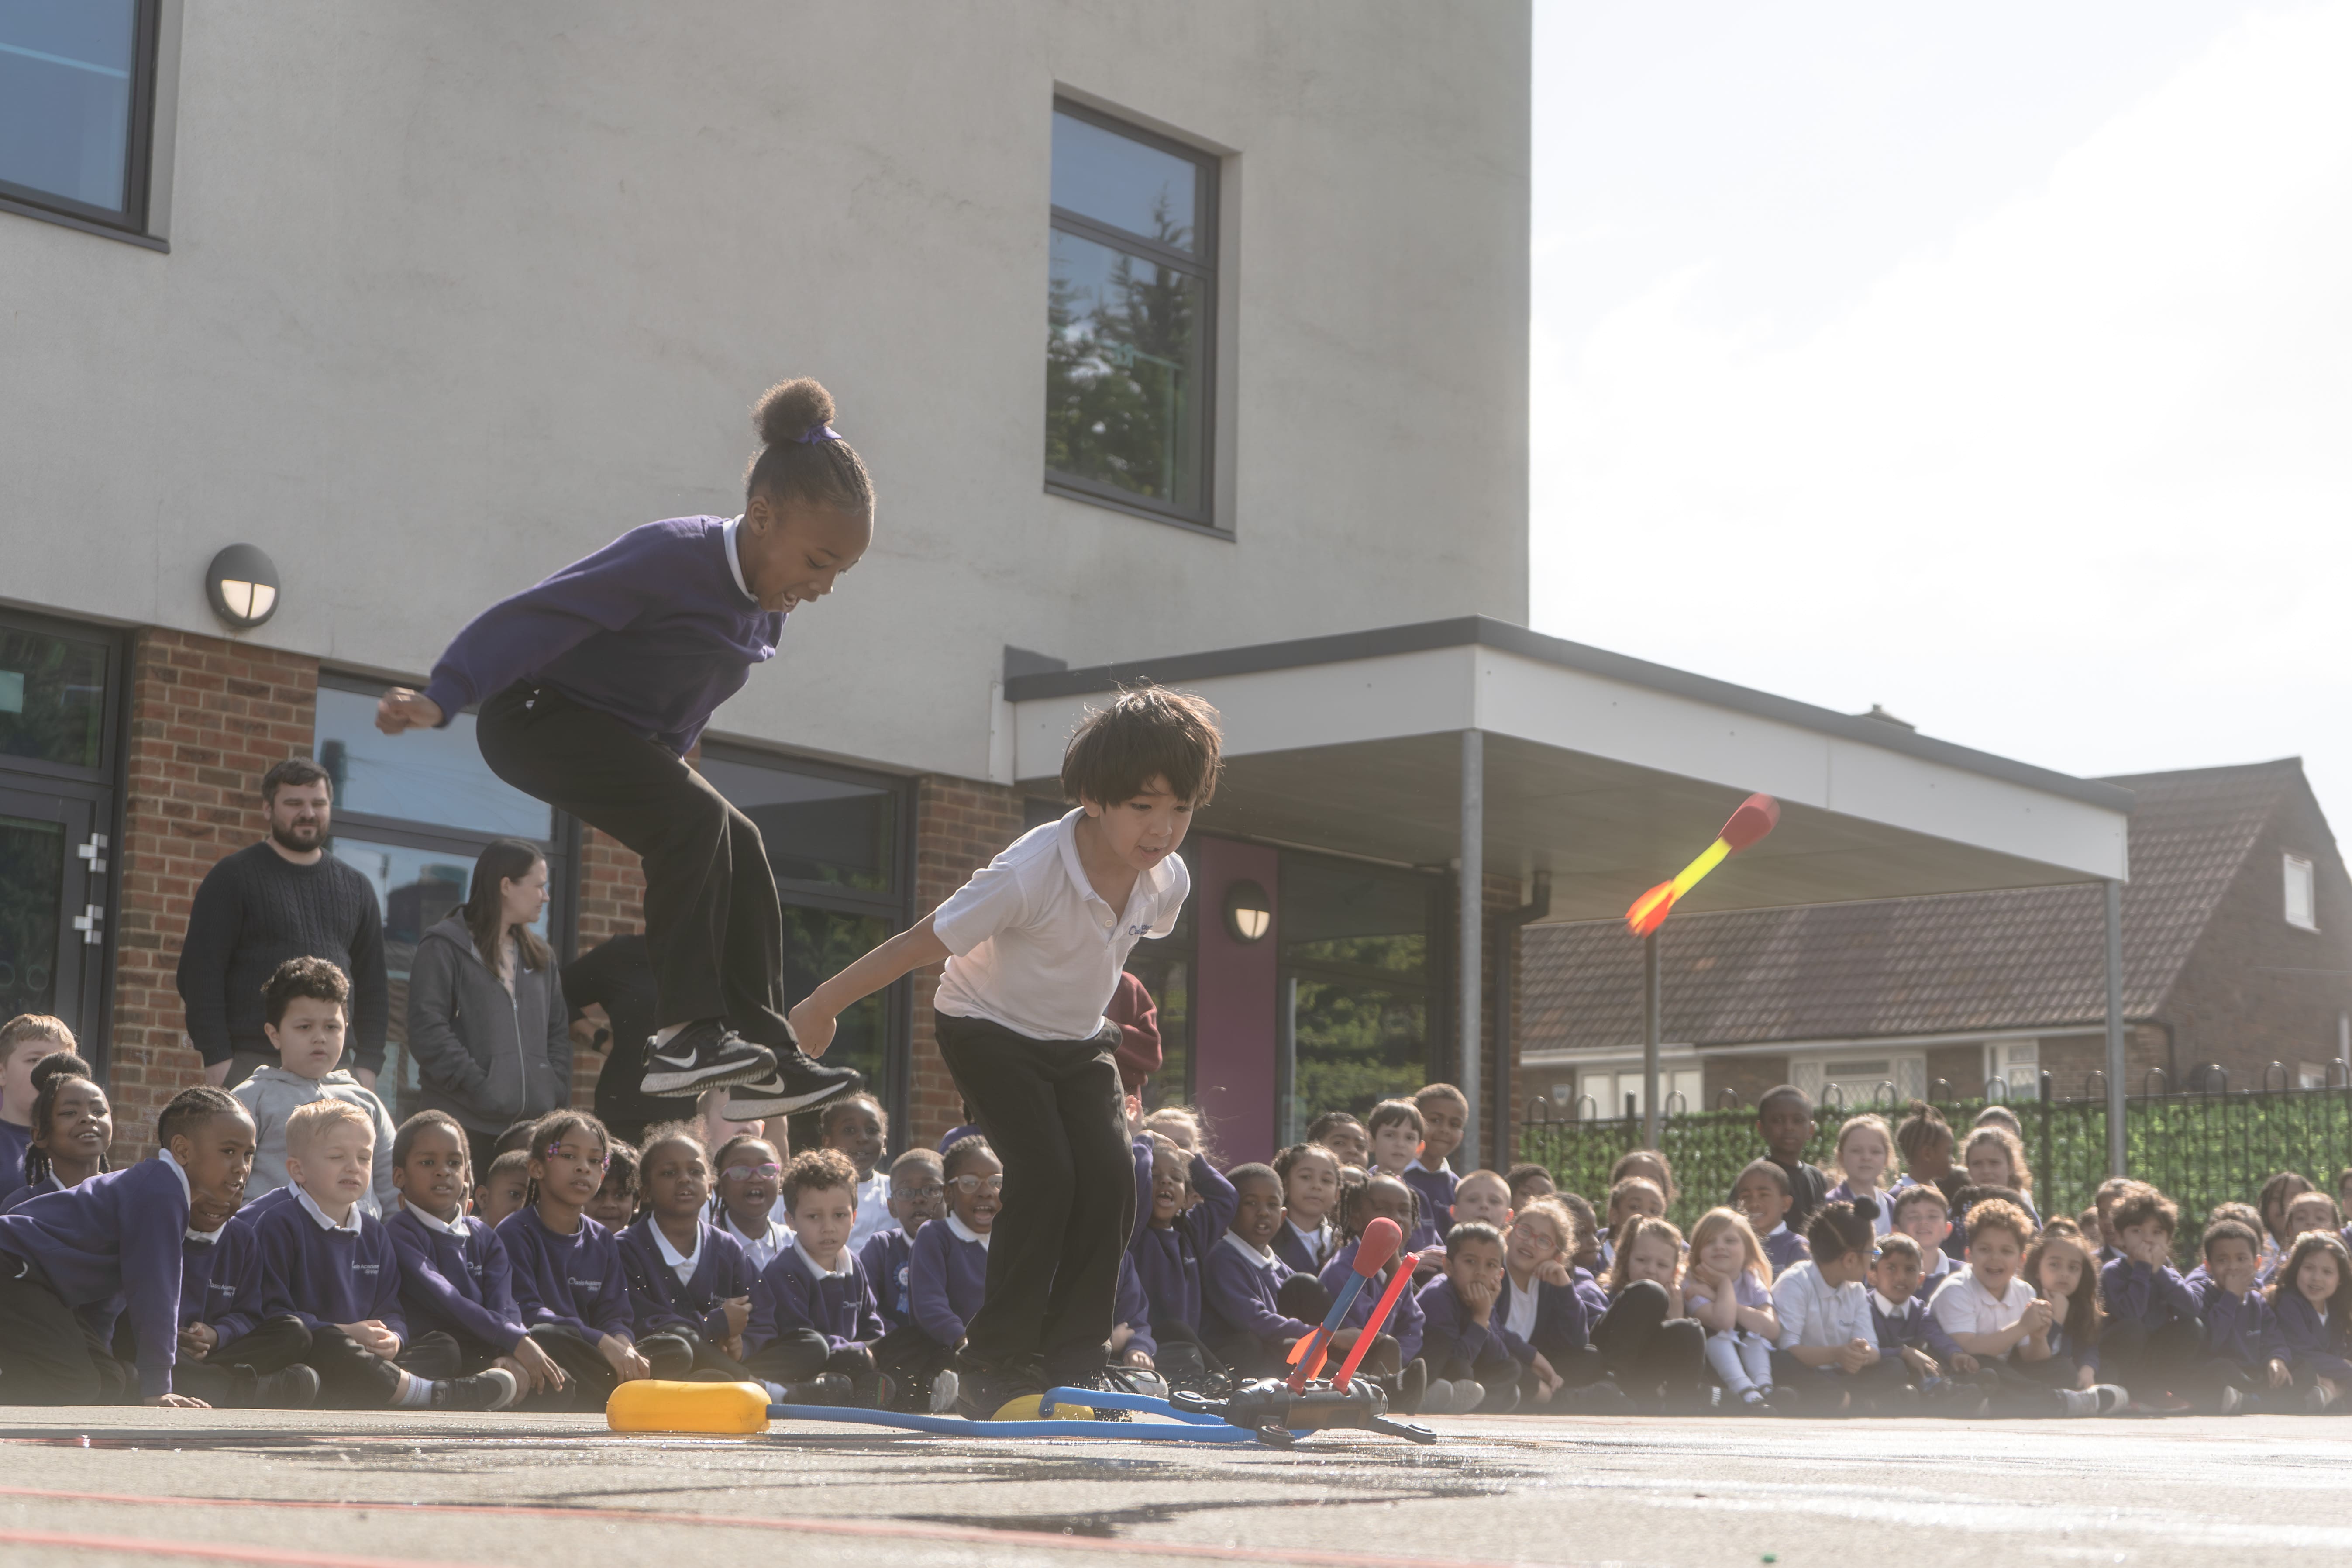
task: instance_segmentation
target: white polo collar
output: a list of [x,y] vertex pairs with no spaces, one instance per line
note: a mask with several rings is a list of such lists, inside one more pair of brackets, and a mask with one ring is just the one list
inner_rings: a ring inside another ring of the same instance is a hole
[[703,1243],[703,1228],[698,1222],[693,1252],[681,1254],[671,1243],[658,1223],[649,1218],[647,1227],[665,1263],[673,1268],[686,1268],[689,1270],[698,1265]]
[[292,1188],[297,1200],[322,1230],[356,1235],[362,1229],[363,1207],[355,1202],[345,1222],[340,1225],[329,1217],[309,1193],[298,1184]]
[[1261,1270],[1272,1273],[1280,1261],[1270,1248],[1261,1248],[1247,1242],[1233,1231],[1227,1230],[1220,1239]]
[[429,1228],[463,1239],[470,1239],[471,1232],[465,1223],[466,1216],[461,1210],[456,1222],[446,1222],[421,1207],[402,1197],[399,1201],[403,1208]]
[[1165,856],[1148,871],[1139,874],[1129,894],[1127,910],[1113,910],[1093,886],[1087,875],[1076,842],[1076,826],[1086,815],[1082,806],[1071,809],[1057,826],[1057,849],[1068,880],[1084,903],[1089,906],[1096,924],[1107,934],[1116,933],[1130,910],[1148,900],[1149,907],[1156,908],[1172,876],[1168,868],[1174,856]]
[[745,598],[757,604],[756,597],[750,589],[740,563],[738,535],[743,518],[739,516],[727,522],[724,531],[725,553],[733,579]]
[[842,1249],[835,1267],[828,1268],[817,1264],[800,1239],[795,1236],[792,1248],[808,1270],[816,1277],[840,1279],[848,1277],[855,1268],[855,1260],[850,1249],[845,1247]]
[[1872,1292],[1874,1300],[1880,1310],[1889,1318],[1901,1318],[1906,1315],[1911,1302],[1895,1303],[1874,1289]]
[[975,1242],[985,1249],[989,1247],[992,1233],[979,1233],[970,1228],[959,1216],[950,1212],[944,1221],[953,1235],[965,1242]]

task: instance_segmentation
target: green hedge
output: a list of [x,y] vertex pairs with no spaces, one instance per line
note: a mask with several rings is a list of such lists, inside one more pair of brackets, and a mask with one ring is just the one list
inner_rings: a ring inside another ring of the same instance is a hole
[[[2263,1181],[2278,1170],[2298,1171],[2332,1194],[2336,1173],[2352,1163],[2352,1089],[2330,1089],[2135,1098],[2126,1106],[2126,1169],[2175,1198],[2182,1209],[2181,1255],[2190,1256],[2209,1209],[2226,1200],[2252,1201]],[[2024,1128],[2024,1142],[2035,1175],[2033,1200],[2043,1215],[2074,1215],[2087,1206],[2107,1173],[2105,1106],[2095,1100],[2010,1102]],[[1685,1231],[1704,1210],[1725,1202],[1740,1168],[1764,1152],[1753,1108],[1670,1116],[1662,1120],[1660,1142],[1683,1190],[1670,1215]],[[1562,1190],[1579,1192],[1599,1204],[1604,1197],[1609,1169],[1621,1154],[1643,1144],[1640,1119],[1529,1121],[1520,1129],[1519,1156],[1549,1167]],[[1807,1158],[1831,1167],[1838,1116],[1824,1110]],[[1980,1100],[1937,1103],[1955,1128],[1965,1130],[1987,1102]]]

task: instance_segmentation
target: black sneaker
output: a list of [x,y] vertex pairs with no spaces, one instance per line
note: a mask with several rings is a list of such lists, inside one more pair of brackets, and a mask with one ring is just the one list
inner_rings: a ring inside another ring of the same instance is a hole
[[1017,1401],[1035,1401],[1046,1389],[1039,1370],[1016,1364],[994,1368],[963,1358],[957,1365],[960,1386],[957,1401],[958,1412],[974,1420],[996,1419],[1006,1406]]
[[734,1086],[726,1103],[730,1121],[748,1121],[805,1110],[857,1089],[863,1078],[855,1068],[824,1065],[794,1047],[783,1047],[773,1052],[776,1067],[761,1078]]
[[302,1409],[311,1407],[318,1396],[321,1384],[315,1370],[306,1364],[297,1363],[275,1373],[257,1377],[250,1399],[250,1407],[257,1409]]
[[774,1057],[769,1050],[741,1038],[716,1019],[707,1019],[689,1024],[662,1046],[651,1048],[647,1067],[640,1087],[645,1094],[658,1096],[679,1095],[751,1082],[775,1073]]
[[840,1373],[824,1373],[803,1382],[781,1384],[784,1397],[778,1403],[793,1405],[848,1407],[857,1403],[852,1380]]
[[504,1368],[494,1367],[476,1375],[436,1381],[432,1391],[431,1407],[437,1410],[469,1411],[495,1411],[513,1403],[521,1394],[520,1381]]

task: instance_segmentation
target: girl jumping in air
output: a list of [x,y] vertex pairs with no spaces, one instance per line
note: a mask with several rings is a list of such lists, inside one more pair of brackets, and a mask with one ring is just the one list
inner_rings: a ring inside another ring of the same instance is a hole
[[870,545],[876,503],[861,458],[830,426],[835,405],[818,383],[803,377],[772,387],[754,409],[764,447],[749,468],[745,512],[733,520],[697,517],[646,523],[477,616],[447,647],[423,693],[395,687],[380,700],[376,724],[386,733],[444,726],[467,705],[481,703],[477,735],[487,763],[505,782],[598,827],[643,858],[646,931],[661,1018],[642,1087],[648,1095],[687,1094],[732,1085],[730,1115],[743,1121],[808,1109],[855,1089],[855,1070],[818,1064],[801,1051],[785,1017],[780,900],[758,827],[684,762],[718,705],[743,687],[751,668],[773,658],[788,613],[827,594]]

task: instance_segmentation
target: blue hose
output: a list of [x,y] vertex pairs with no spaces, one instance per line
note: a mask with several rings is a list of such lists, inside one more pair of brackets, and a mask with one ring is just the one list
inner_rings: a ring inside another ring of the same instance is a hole
[[[769,1418],[877,1426],[936,1435],[969,1437],[1071,1437],[1089,1440],[1251,1444],[1258,1440],[1255,1432],[1215,1421],[1192,1423],[1181,1417],[1171,1425],[1081,1420],[977,1421],[963,1417],[897,1413],[868,1409],[778,1404],[768,1406]],[[1092,1391],[1060,1390],[1064,1393],[1106,1403],[1108,1397]],[[1156,1409],[1158,1401],[1118,1407]]]

